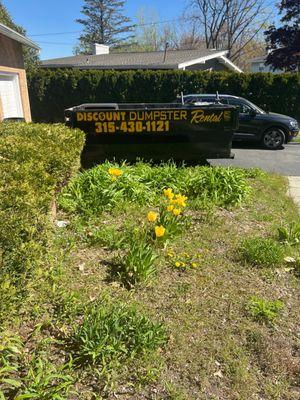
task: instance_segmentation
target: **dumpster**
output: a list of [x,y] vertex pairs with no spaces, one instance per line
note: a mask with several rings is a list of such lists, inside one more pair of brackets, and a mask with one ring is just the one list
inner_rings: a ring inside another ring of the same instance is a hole
[[209,158],[232,158],[231,149],[233,133],[238,128],[238,111],[234,106],[208,103],[194,104],[155,103],[147,104],[99,103],[101,104],[83,104],[65,110],[65,122],[67,126],[82,129],[86,134],[86,142],[82,157],[83,165],[91,166],[107,159],[126,160],[130,161],[138,158],[146,160],[175,160],[198,161]]

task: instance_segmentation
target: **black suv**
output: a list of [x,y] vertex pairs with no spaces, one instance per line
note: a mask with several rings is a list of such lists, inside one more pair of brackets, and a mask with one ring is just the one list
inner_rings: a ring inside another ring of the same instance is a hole
[[[221,95],[211,94],[190,94],[182,96],[184,103],[211,103],[220,102],[224,104],[236,105],[239,109],[239,127],[234,135],[234,140],[257,141],[261,143],[264,148],[275,150],[281,148],[284,143],[287,143],[297,136],[299,129],[297,120],[288,116],[264,111],[260,108],[244,98],[229,95],[219,94]],[[179,97],[175,102],[180,102],[183,100]]]

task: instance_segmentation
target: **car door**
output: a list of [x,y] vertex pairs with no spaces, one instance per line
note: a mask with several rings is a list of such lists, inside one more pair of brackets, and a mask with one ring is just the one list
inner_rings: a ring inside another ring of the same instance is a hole
[[259,127],[260,123],[258,115],[254,109],[250,107],[247,103],[239,99],[233,98],[228,98],[228,103],[231,105],[237,106],[239,110],[239,126],[238,130],[234,133],[234,138],[237,139],[258,140],[259,136],[260,129]]

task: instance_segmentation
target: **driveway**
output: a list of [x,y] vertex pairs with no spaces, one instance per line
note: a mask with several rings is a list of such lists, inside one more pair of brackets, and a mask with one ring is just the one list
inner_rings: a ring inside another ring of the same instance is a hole
[[208,160],[211,165],[216,166],[228,166],[251,167],[258,167],[269,172],[275,172],[287,176],[300,176],[300,142],[298,143],[290,143],[285,145],[283,149],[275,151],[262,149],[252,144],[245,144],[237,143],[233,145],[232,151],[235,155],[235,159],[216,159]]

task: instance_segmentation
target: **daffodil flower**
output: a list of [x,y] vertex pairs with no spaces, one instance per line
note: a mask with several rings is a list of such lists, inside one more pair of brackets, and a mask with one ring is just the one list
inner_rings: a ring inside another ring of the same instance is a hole
[[149,222],[155,222],[157,220],[158,214],[155,212],[151,211],[147,214],[147,218]]
[[173,215],[176,216],[180,215],[181,213],[181,209],[175,208],[173,210]]
[[165,229],[161,224],[160,226],[156,226],[155,229],[155,234],[157,238],[163,237],[165,233],[166,230]]

